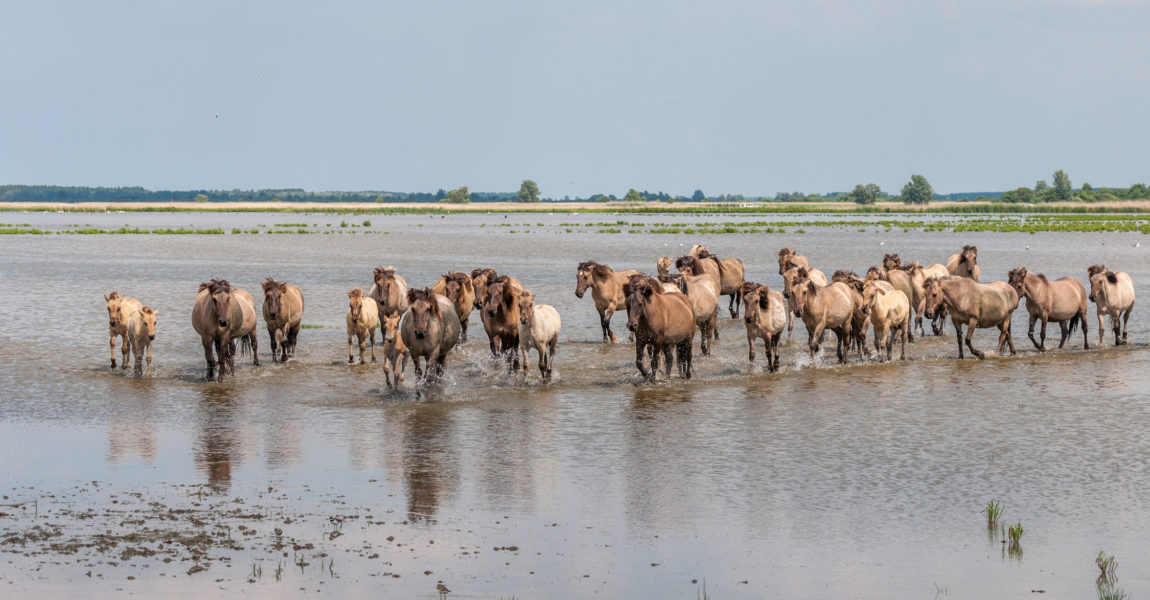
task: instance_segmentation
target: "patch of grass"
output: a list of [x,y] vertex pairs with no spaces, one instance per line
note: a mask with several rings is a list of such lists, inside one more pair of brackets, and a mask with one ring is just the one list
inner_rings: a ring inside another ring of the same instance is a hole
[[362,226],[366,227],[370,227],[372,224],[370,220],[364,220],[362,224]]
[[1095,559],[1095,564],[1100,570],[1098,581],[1104,583],[1110,583],[1116,581],[1116,571],[1118,564],[1114,555],[1106,555],[1101,549]]
[[1020,522],[1010,526],[1007,530],[1007,536],[1009,541],[1009,545],[1013,547],[1019,547],[1021,538],[1025,532]]
[[323,325],[313,324],[301,324],[300,327],[302,329],[320,329],[324,327]]
[[991,500],[982,511],[987,516],[987,527],[991,529],[997,528],[999,519],[1003,513],[1003,508],[1002,504],[994,500]]

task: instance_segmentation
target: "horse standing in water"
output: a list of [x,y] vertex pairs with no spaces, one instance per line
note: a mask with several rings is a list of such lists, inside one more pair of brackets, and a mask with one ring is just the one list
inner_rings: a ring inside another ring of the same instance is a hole
[[130,349],[127,331],[127,321],[142,308],[141,303],[134,299],[122,296],[115,290],[104,296],[106,301],[109,318],[109,340],[111,368],[116,368],[115,350],[116,338],[120,337],[122,341],[122,368],[127,369]]
[[[625,291],[629,330],[635,334],[636,354],[636,366],[644,378],[653,381],[659,368],[659,354],[663,354],[666,360],[666,373],[669,378],[672,367],[672,349],[674,348],[680,374],[684,379],[690,379],[692,372],[692,340],[696,328],[694,314],[686,294],[664,292],[662,285],[656,279],[643,275],[633,275],[629,280]],[[644,349],[650,354],[651,370],[647,370],[643,359]]]
[[200,336],[207,365],[207,378],[212,379],[217,361],[219,365],[218,381],[222,382],[227,370],[234,374],[235,339],[241,341],[241,353],[251,351],[254,365],[258,367],[257,340],[255,334],[257,314],[252,296],[245,290],[231,288],[229,281],[215,279],[201,284],[192,312],[192,323],[195,330]]
[[460,332],[460,324],[451,301],[445,297],[433,293],[429,288],[409,290],[406,299],[409,305],[400,322],[399,326],[401,339],[409,351],[415,373],[423,384],[436,382],[441,378],[447,353],[458,343]]
[[630,276],[638,274],[635,270],[614,271],[610,266],[592,261],[583,261],[577,267],[575,296],[582,299],[587,289],[591,289],[596,309],[600,317],[600,323],[603,334],[603,343],[614,342],[618,339],[610,327],[610,321],[615,311],[625,306],[624,286]]
[[[1099,346],[1103,345],[1104,325],[1104,317],[1108,314],[1111,318],[1116,346],[1127,344],[1127,323],[1135,301],[1135,293],[1132,281],[1129,275],[1123,272],[1114,272],[1101,265],[1095,265],[1088,268],[1088,275],[1091,286],[1089,299],[1096,303],[1096,309],[1099,326]],[[1121,315],[1121,335],[1119,338],[1119,319]]]
[[286,362],[289,357],[293,356],[304,310],[304,297],[296,286],[267,277],[262,286],[265,295],[262,312],[269,335],[273,362],[277,361],[277,344],[282,355],[282,361]]
[[[1078,324],[1081,323],[1084,339],[1084,349],[1089,349],[1087,317],[1087,295],[1085,289],[1079,281],[1071,276],[1052,281],[1043,274],[1029,273],[1024,266],[1008,272],[1008,282],[1020,298],[1025,298],[1029,317],[1028,336],[1036,348],[1041,352],[1045,352],[1046,329],[1048,321],[1055,321],[1060,325],[1061,336],[1058,348],[1061,349]],[[1035,322],[1041,320],[1040,340],[1036,340],[1034,334]]]
[[999,327],[1000,331],[998,350],[999,355],[1008,343],[1013,356],[1015,352],[1011,330],[1011,319],[1019,301],[1017,293],[1005,282],[997,281],[981,284],[967,278],[949,276],[944,279],[931,278],[924,282],[924,313],[927,318],[932,318],[944,308],[948,309],[956,332],[960,360],[964,358],[963,351],[964,336],[962,327],[966,326],[965,343],[972,354],[980,359],[984,358],[984,353],[974,348],[971,343],[972,336],[977,328]]
[[473,281],[468,274],[460,272],[450,272],[443,275],[432,287],[432,292],[446,297],[452,302],[461,325],[461,343],[467,341],[467,333],[469,316],[474,308],[476,297]]

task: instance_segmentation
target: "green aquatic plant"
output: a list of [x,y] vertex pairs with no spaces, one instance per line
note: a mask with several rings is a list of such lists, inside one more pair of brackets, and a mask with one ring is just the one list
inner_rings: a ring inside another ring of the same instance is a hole
[[1010,526],[1007,530],[1007,534],[1010,546],[1015,547],[1019,547],[1020,543],[1020,540],[1024,533],[1024,529],[1020,522]]
[[1003,513],[1003,508],[1002,504],[994,500],[991,500],[982,511],[987,516],[987,527],[993,529],[997,527],[999,519]]
[[1098,578],[1099,583],[1111,583],[1117,580],[1116,575],[1116,571],[1118,563],[1114,555],[1106,555],[1101,549],[1095,559],[1095,564],[1100,570],[1100,574]]

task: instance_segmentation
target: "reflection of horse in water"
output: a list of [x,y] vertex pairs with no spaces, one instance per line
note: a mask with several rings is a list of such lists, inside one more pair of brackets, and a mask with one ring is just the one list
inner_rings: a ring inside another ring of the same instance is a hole
[[[107,460],[116,464],[129,457],[135,456],[149,464],[154,464],[158,447],[156,430],[154,420],[154,402],[151,394],[124,394],[118,398],[113,418],[109,419]],[[150,381],[141,379],[140,383],[150,390]]]
[[425,522],[434,520],[443,496],[458,486],[459,470],[457,451],[452,439],[451,421],[444,407],[436,405],[423,405],[415,408],[404,416],[402,468],[407,497],[408,521]]
[[198,418],[199,431],[194,454],[194,461],[198,469],[207,475],[208,484],[215,490],[226,491],[230,486],[232,464],[240,462],[239,433],[235,423],[236,406],[231,396],[233,390],[204,388]]

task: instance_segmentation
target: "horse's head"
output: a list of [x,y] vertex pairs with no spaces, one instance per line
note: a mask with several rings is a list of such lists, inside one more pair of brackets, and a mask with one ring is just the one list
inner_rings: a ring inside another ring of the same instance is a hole
[[534,304],[535,294],[527,291],[522,291],[517,299],[520,315],[520,325],[529,326],[534,314]]
[[648,276],[637,274],[630,277],[625,290],[626,296],[626,305],[628,318],[627,326],[630,331],[637,331],[640,317],[645,313],[646,302],[655,292],[653,284],[653,279]]
[[375,267],[373,274],[374,282],[379,292],[379,297],[385,299],[390,297],[393,285],[396,281],[395,277],[396,273],[395,269],[390,267],[386,268],[380,267]]
[[421,340],[425,338],[428,334],[432,318],[438,319],[440,315],[438,302],[429,288],[419,290],[409,289],[407,296],[413,332],[416,338]]
[[594,261],[585,261],[578,264],[576,275],[576,285],[575,294],[577,298],[582,298],[587,290],[592,284],[592,272],[595,267],[600,266]]
[[360,321],[362,314],[362,302],[365,296],[362,290],[358,288],[348,291],[349,303],[349,310],[353,321],[358,322]]
[[272,319],[276,319],[281,310],[281,301],[283,296],[286,292],[286,285],[284,281],[277,281],[268,276],[265,281],[261,284],[265,295],[265,307],[268,312],[268,318]]
[[1111,272],[1103,265],[1093,265],[1087,268],[1088,274],[1088,279],[1090,283],[1090,288],[1089,300],[1096,303],[1099,293],[1104,293],[1104,283],[1107,278],[1107,274]]
[[875,281],[880,280],[884,280],[882,270],[877,267],[873,266],[868,269],[864,279],[865,282]]
[[143,306],[140,312],[141,317],[149,340],[154,340],[156,328],[156,316],[159,312],[149,306]]
[[665,257],[660,257],[657,261],[657,271],[659,275],[669,274],[672,261],[670,257],[663,256]]
[[779,273],[782,274],[790,268],[791,258],[797,254],[791,249],[785,247],[779,250],[778,255]]
[[122,313],[121,308],[123,297],[115,290],[104,296],[106,301],[110,327],[116,327],[122,323]]
[[923,290],[925,306],[923,315],[928,319],[933,319],[936,314],[940,312],[945,299],[942,280],[933,277],[925,280],[923,284]]
[[1019,298],[1026,297],[1026,280],[1028,272],[1025,266],[1011,270],[1008,274],[1008,283],[1015,291]]
[[481,310],[485,299],[487,283],[496,276],[494,269],[488,268],[476,268],[471,273],[471,277],[472,287],[475,291],[474,309]]
[[892,254],[884,254],[882,264],[883,270],[891,270],[901,266],[901,260],[897,252]]
[[454,303],[457,302],[460,296],[467,291],[471,289],[472,281],[468,275],[461,273],[453,272],[444,275],[444,288],[446,297]]
[[399,329],[399,324],[402,316],[398,313],[391,316],[384,317],[382,324],[384,343],[395,343]]
[[809,298],[817,295],[817,291],[816,284],[807,277],[797,277],[794,282],[790,293],[794,300],[794,317],[802,317],[805,304]]
[[228,327],[229,321],[231,294],[230,283],[226,280],[212,279],[210,282],[201,284],[200,289],[208,291],[213,308],[214,308],[217,322],[220,327]]
[[759,311],[766,311],[769,307],[769,290],[766,286],[749,282],[744,282],[741,291],[745,306],[744,318],[746,323],[752,323],[757,320]]
[[806,269],[801,267],[793,267],[786,270],[783,274],[784,284],[783,297],[789,300],[792,296],[792,292],[796,285],[802,280],[808,277]]
[[705,272],[701,264],[697,258],[689,255],[685,255],[676,259],[675,264],[680,273],[686,273],[694,275],[703,275]]
[[488,280],[486,292],[486,299],[483,306],[483,309],[489,317],[495,317],[498,313],[501,307],[509,309],[511,304],[515,299],[511,295],[511,286],[509,278],[505,275]]
[[972,268],[977,265],[977,258],[978,250],[976,246],[970,245],[965,245],[960,254],[959,263],[965,263]]
[[880,287],[874,282],[877,280],[869,280],[864,282],[861,293],[864,302],[863,303],[862,310],[863,314],[869,316],[875,296],[880,293]]

